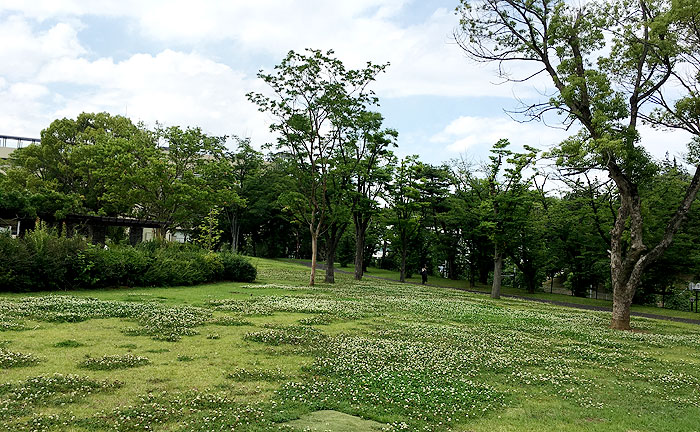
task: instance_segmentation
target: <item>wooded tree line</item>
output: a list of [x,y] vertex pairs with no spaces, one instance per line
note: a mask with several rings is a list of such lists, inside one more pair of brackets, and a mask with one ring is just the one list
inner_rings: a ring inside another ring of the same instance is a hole
[[[74,120],[58,120],[42,133],[42,144],[18,151],[2,179],[3,203],[60,214],[78,211],[104,215],[123,214],[158,219],[196,234],[199,222],[217,206],[230,248],[254,255],[311,257],[310,284],[314,284],[317,259],[327,259],[326,281],[333,282],[333,262],[355,261],[355,278],[361,279],[368,262],[378,254],[380,266],[398,268],[403,279],[422,265],[444,268],[449,277],[493,283],[492,296],[499,297],[503,263],[517,267],[520,285],[533,292],[548,277],[562,273],[573,292],[580,293],[592,285],[609,285],[614,293],[613,328],[629,329],[629,307],[633,300],[697,274],[697,214],[691,207],[700,186],[700,171],[685,168],[698,165],[700,150],[700,3],[696,0],[620,0],[573,5],[559,0],[483,0],[474,2],[462,1],[456,10],[461,19],[454,38],[472,60],[497,63],[504,79],[526,80],[546,75],[554,86],[542,100],[522,107],[515,115],[565,126],[573,134],[545,155],[523,143],[495,142],[489,160],[471,165],[466,159],[433,166],[413,156],[398,160],[393,151],[398,141],[397,131],[385,127],[371,84],[388,66],[369,63],[362,69],[349,69],[329,51],[290,52],[272,72],[257,75],[270,87],[268,92],[248,94],[248,99],[271,117],[271,128],[279,139],[258,152],[245,140],[237,139],[234,151],[225,148],[226,137],[209,137],[197,128],[159,127],[151,130],[118,116],[85,113]],[[688,131],[693,137],[686,160],[654,160],[640,144],[640,124]],[[530,65],[531,73],[519,78],[506,74],[508,63]],[[535,162],[544,156],[555,164],[545,171]]]

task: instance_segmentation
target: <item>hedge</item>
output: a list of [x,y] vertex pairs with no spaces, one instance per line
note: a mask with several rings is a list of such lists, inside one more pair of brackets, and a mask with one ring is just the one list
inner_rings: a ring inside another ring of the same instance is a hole
[[0,237],[0,291],[11,292],[46,291],[80,289],[92,289],[123,286],[177,286],[226,281],[253,282],[257,275],[257,269],[244,257],[227,252],[216,253],[204,250],[192,245],[172,244],[161,242],[146,242],[136,247],[126,246],[115,246],[108,248],[94,246],[79,238],[69,238],[58,236],[44,229],[38,229],[19,239],[14,239],[4,233]]

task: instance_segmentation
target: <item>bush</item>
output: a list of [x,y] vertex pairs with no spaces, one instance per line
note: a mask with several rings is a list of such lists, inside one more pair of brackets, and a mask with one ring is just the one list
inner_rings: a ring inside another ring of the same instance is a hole
[[223,267],[222,280],[249,282],[253,282],[257,276],[257,270],[250,261],[243,257],[229,252],[224,252],[219,254]]
[[161,242],[148,242],[136,247],[120,245],[107,249],[89,244],[83,239],[62,237],[44,228],[40,228],[20,239],[14,239],[5,234],[0,235],[0,254],[4,259],[0,261],[0,291],[12,291],[16,292],[97,288],[121,286],[167,286],[190,285],[220,281],[230,281],[253,282],[257,275],[257,270],[246,258],[228,252],[216,253],[204,250],[193,245]]
[[75,287],[75,262],[80,254],[87,246],[84,240],[76,238],[67,238],[59,236],[47,228],[41,226],[19,240],[13,239],[7,234],[0,235],[0,254],[3,258],[0,262],[0,290],[7,291],[28,291],[70,289]]
[[690,308],[690,300],[691,296],[695,296],[691,292],[684,289],[671,289],[666,295],[664,299],[664,308],[684,311],[688,311]]

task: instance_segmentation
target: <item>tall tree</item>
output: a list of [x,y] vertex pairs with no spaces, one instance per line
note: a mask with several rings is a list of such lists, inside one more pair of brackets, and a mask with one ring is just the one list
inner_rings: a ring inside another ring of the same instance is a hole
[[346,129],[350,123],[348,119],[376,101],[376,97],[367,87],[386,66],[369,64],[363,69],[346,69],[341,61],[332,57],[333,51],[324,52],[308,49],[303,53],[290,52],[275,69],[274,73],[266,74],[261,71],[257,76],[272,88],[273,95],[269,96],[259,93],[248,93],[248,97],[261,111],[270,113],[275,119],[269,128],[279,134],[278,147],[288,153],[298,186],[297,190],[289,193],[286,198],[287,207],[307,225],[311,236],[312,254],[310,285],[314,285],[317,261],[318,241],[326,224],[328,207],[326,201],[332,157],[338,146],[346,137]]
[[253,191],[256,179],[262,175],[264,160],[262,153],[254,149],[250,143],[250,139],[237,137],[233,137],[236,142],[236,149],[225,153],[225,158],[231,165],[222,165],[225,171],[218,178],[224,180],[235,192],[242,199],[231,202],[225,202],[223,208],[230,232],[230,243],[232,252],[237,254],[240,243],[242,215],[249,201],[254,201],[256,198]]
[[[551,78],[555,90],[546,101],[525,107],[523,113],[540,120],[552,111],[564,114],[563,122],[568,127],[576,123],[582,127],[581,131],[560,145],[557,152],[561,164],[581,172],[596,169],[604,169],[615,182],[619,195],[619,206],[611,235],[611,273],[614,295],[611,327],[618,329],[630,329],[630,306],[644,270],[667,249],[700,188],[700,170],[698,170],[681,203],[669,218],[664,237],[652,247],[645,246],[641,196],[638,183],[648,176],[649,156],[639,143],[638,124],[643,106],[666,84],[674,72],[675,63],[680,53],[675,34],[670,30],[666,2],[650,0],[591,2],[576,6],[561,0],[484,0],[474,4],[462,0],[458,9],[462,21],[456,40],[473,60],[498,63],[519,62],[535,65],[532,76],[544,73]],[[613,35],[608,50],[601,50],[607,44],[605,34]]]
[[128,118],[102,113],[82,113],[75,119],[62,119],[53,121],[41,134],[41,142],[14,151],[7,174],[6,185],[17,190],[23,190],[32,195],[40,206],[37,210],[45,214],[49,213],[59,218],[68,213],[85,213],[95,215],[118,215],[129,211],[132,203],[109,200],[110,177],[102,175],[107,166],[111,166],[134,142],[144,142],[150,140],[150,134],[143,127],[134,125]]
[[482,223],[494,244],[494,251],[493,255],[494,271],[491,298],[500,298],[504,255],[514,248],[512,243],[524,221],[522,206],[528,191],[529,181],[523,181],[523,172],[533,161],[537,153],[532,147],[525,146],[526,153],[516,153],[507,148],[511,145],[507,139],[501,139],[492,147],[490,161],[486,168],[486,176],[485,181],[488,185],[489,195],[488,200],[483,201],[485,213]]
[[423,204],[420,200],[421,196],[419,188],[420,176],[420,163],[417,156],[410,156],[401,160],[396,172],[389,194],[390,202],[390,210],[387,216],[387,222],[391,227],[391,249],[399,254],[399,260],[400,281],[405,283],[406,273],[406,262],[408,251],[412,241],[417,235],[420,228],[420,211]]
[[362,112],[356,119],[357,132],[355,137],[348,146],[341,148],[342,156],[345,164],[351,167],[350,172],[352,184],[351,189],[351,211],[355,232],[355,279],[361,281],[364,271],[367,230],[373,217],[379,212],[379,206],[378,199],[384,195],[386,187],[391,182],[393,166],[395,158],[391,149],[396,146],[397,132],[392,129],[382,129],[383,118],[379,113],[367,112]]
[[157,232],[160,237],[164,236],[166,231],[175,227],[188,229],[194,226],[216,206],[239,200],[238,196],[230,187],[222,185],[217,179],[229,162],[223,157],[225,137],[208,136],[199,128],[182,128],[174,126],[165,128],[158,127],[154,133],[156,138],[150,141],[132,142],[128,151],[123,152],[101,171],[102,176],[110,179],[109,198],[114,202],[122,202],[133,203],[131,214],[138,217],[152,219],[164,222],[164,227]]
[[452,169],[451,178],[453,182],[455,209],[461,211],[460,224],[462,228],[462,242],[467,266],[468,279],[471,287],[475,286],[477,281],[483,285],[487,284],[489,275],[493,267],[493,245],[486,231],[482,226],[482,202],[488,200],[489,194],[488,184],[476,176],[476,170],[471,162],[463,158],[452,161]]

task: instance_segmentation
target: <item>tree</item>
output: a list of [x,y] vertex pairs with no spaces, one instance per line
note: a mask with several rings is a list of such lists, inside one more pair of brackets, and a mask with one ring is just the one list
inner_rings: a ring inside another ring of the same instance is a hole
[[195,239],[195,243],[210,251],[214,251],[219,243],[221,237],[222,231],[219,227],[219,215],[221,211],[220,208],[215,207],[210,210],[209,214],[204,217],[202,223],[197,227],[198,233],[197,237]]
[[[611,274],[614,296],[611,326],[617,329],[630,329],[630,306],[645,269],[658,259],[669,246],[700,187],[700,169],[695,175],[682,201],[669,219],[664,235],[654,247],[645,246],[641,198],[639,194],[639,183],[649,176],[650,158],[640,143],[637,127],[644,104],[651,100],[673,75],[681,50],[669,21],[667,3],[647,0],[586,3],[577,7],[560,0],[485,0],[473,5],[463,0],[458,8],[461,19],[461,31],[456,34],[458,42],[473,60],[498,63],[519,62],[537,66],[532,76],[544,73],[551,78],[555,90],[546,101],[526,106],[521,112],[531,118],[543,119],[552,111],[562,114],[564,126],[580,125],[583,129],[560,145],[555,153],[560,164],[578,172],[602,169],[615,181],[619,196],[619,205],[610,238]],[[608,50],[601,50],[606,44],[605,34],[613,36]]]
[[494,261],[494,274],[491,294],[491,298],[500,298],[504,254],[515,249],[512,244],[524,222],[523,209],[523,203],[528,191],[528,182],[522,179],[524,169],[530,165],[538,152],[529,146],[524,146],[528,153],[515,153],[508,149],[510,144],[508,140],[500,139],[492,148],[490,157],[491,162],[486,168],[486,181],[489,192],[488,200],[483,201],[485,216],[482,220],[482,224],[486,229],[494,245],[493,263]]
[[240,199],[232,202],[225,202],[223,208],[225,217],[230,229],[230,243],[232,252],[237,254],[240,242],[242,213],[250,201],[254,201],[258,198],[252,192],[256,180],[262,173],[264,162],[262,153],[254,149],[248,139],[233,137],[237,144],[236,151],[225,151],[224,158],[229,162],[229,166],[223,166],[225,172],[218,177],[227,183]]
[[393,166],[395,159],[391,148],[396,147],[397,132],[392,129],[382,129],[383,118],[379,113],[367,112],[361,112],[356,119],[357,134],[350,142],[348,146],[341,146],[340,150],[343,163],[350,168],[349,172],[351,177],[351,211],[355,232],[355,280],[361,280],[364,272],[366,242],[367,230],[373,217],[379,212],[378,198],[383,197],[386,187],[391,181]]
[[221,175],[231,168],[223,153],[225,148],[224,144],[226,137],[209,136],[199,128],[182,128],[175,126],[166,128],[158,127],[154,133],[154,138],[150,140],[133,141],[117,155],[112,162],[102,168],[99,175],[109,180],[108,195],[112,202],[130,203],[130,215],[164,222],[163,228],[158,230],[158,236],[163,237],[166,231],[175,227],[191,229],[216,206],[240,201],[232,186],[221,181]]
[[457,279],[459,270],[457,262],[461,247],[461,242],[464,229],[464,210],[461,206],[462,202],[451,193],[450,188],[454,182],[451,178],[452,173],[447,166],[435,166],[428,164],[423,164],[421,172],[422,181],[419,186],[422,198],[420,199],[427,204],[422,209],[422,218],[423,224],[430,234],[431,256],[437,262],[446,264],[447,276],[451,279]]
[[405,282],[406,274],[406,259],[411,242],[416,236],[420,227],[420,210],[423,205],[420,200],[421,196],[418,188],[420,179],[420,163],[417,156],[410,156],[401,160],[389,192],[390,204],[390,212],[387,218],[387,222],[391,227],[391,249],[400,255],[399,269],[401,282]]
[[486,285],[488,281],[488,277],[493,267],[493,244],[489,238],[488,234],[482,225],[482,202],[489,198],[489,189],[487,183],[476,176],[476,170],[470,162],[463,158],[452,161],[451,178],[453,182],[454,192],[454,211],[459,213],[459,223],[462,229],[461,243],[466,263],[467,276],[471,287],[475,286],[478,278],[479,283]]
[[318,241],[328,217],[328,207],[325,201],[328,188],[332,157],[338,146],[347,136],[346,128],[351,124],[348,120],[377,100],[366,87],[387,66],[368,63],[364,69],[347,70],[341,61],[332,57],[333,51],[324,52],[308,49],[304,55],[291,51],[275,69],[274,73],[266,74],[261,71],[258,75],[271,89],[274,95],[269,97],[259,93],[249,93],[247,98],[257,105],[260,111],[270,113],[275,119],[269,128],[279,134],[277,146],[287,152],[297,181],[297,189],[288,193],[284,199],[287,208],[308,226],[311,238],[312,251],[310,285],[314,285],[317,261]]
[[36,205],[36,211],[59,219],[70,213],[113,216],[129,212],[131,203],[111,200],[109,194],[111,176],[103,176],[132,143],[149,140],[149,133],[141,126],[136,126],[127,118],[106,113],[82,113],[75,120],[66,118],[54,121],[41,132],[41,142],[13,151],[5,183],[8,189],[23,191],[32,196],[32,200]]

